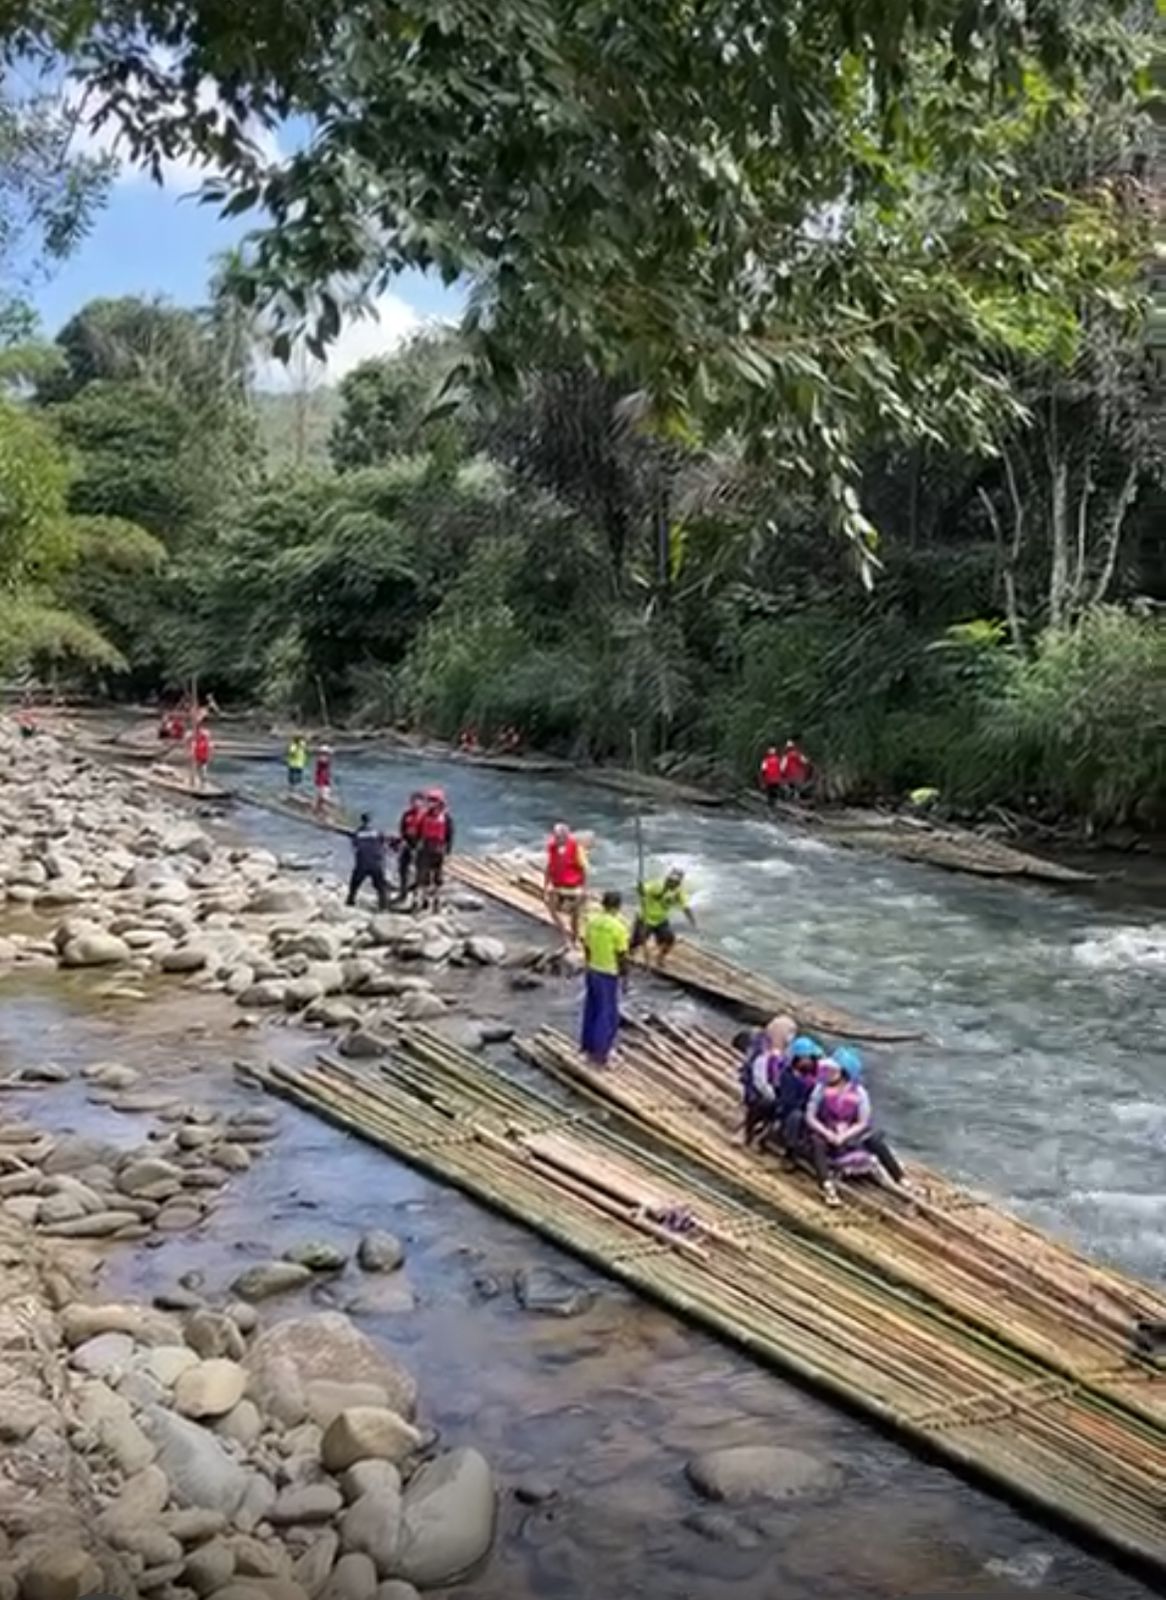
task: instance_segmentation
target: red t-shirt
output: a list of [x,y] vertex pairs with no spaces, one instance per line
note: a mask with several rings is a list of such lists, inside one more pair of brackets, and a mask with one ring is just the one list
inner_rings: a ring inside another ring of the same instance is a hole
[[314,776],[315,787],[321,788],[330,787],[332,767],[331,758],[327,756],[318,756],[315,763]]
[[796,784],[805,782],[809,771],[807,757],[795,746],[792,750],[784,751],[781,757],[781,776],[783,781]]
[[209,762],[212,750],[212,743],[209,735],[205,730],[201,730],[194,736],[193,747],[194,760],[199,764],[205,764]]

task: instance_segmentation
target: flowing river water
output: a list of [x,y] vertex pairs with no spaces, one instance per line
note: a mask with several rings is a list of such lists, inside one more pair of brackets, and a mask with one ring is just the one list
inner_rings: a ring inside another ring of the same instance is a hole
[[[248,1261],[311,1235],[349,1244],[363,1228],[387,1225],[407,1240],[408,1266],[350,1307],[362,1325],[397,1349],[418,1374],[427,1414],[450,1443],[475,1443],[492,1459],[501,1489],[499,1539],[489,1568],[455,1593],[467,1600],[878,1600],[981,1592],[1144,1600],[1152,1591],[1064,1537],[601,1278],[477,1205],[291,1107],[282,1108],[282,1138],[217,1212],[212,1232],[121,1256],[108,1270],[106,1288],[150,1294],[194,1268],[214,1287]],[[881,1118],[901,1146],[1137,1273],[1159,1279],[1166,1264],[1166,1090],[1159,1043],[1166,1014],[1166,922],[1137,892],[1073,894],[982,882],[828,847],[798,832],[729,814],[667,809],[644,816],[649,859],[687,868],[703,935],[746,964],[872,1017],[916,1022],[941,1042],[869,1055]],[[0,1062],[39,1048],[65,1063],[115,1057],[208,1102],[233,1103],[241,1093],[223,1064],[266,1047],[232,1031],[230,1005],[180,993],[138,1010],[93,999],[84,982],[51,977],[7,992],[0,1016]],[[390,826],[408,789],[439,781],[451,797],[463,850],[538,845],[560,815],[596,833],[595,878],[629,888],[636,866],[631,806],[588,786],[446,764],[367,756],[341,764],[340,801]],[[837,1463],[843,1482],[832,1502],[775,1504],[759,1516],[711,1518],[684,1480],[684,1463],[695,1451],[735,1443],[783,1443]],[[508,1283],[517,1266],[553,1264],[596,1291],[594,1308],[565,1322],[517,1310]],[[231,824],[276,849],[347,868],[346,842],[248,807]],[[43,1093],[43,1117],[125,1140],[143,1135],[86,1102],[77,1083]],[[570,1025],[577,1002],[569,984],[522,1000],[531,1020]],[[279,786],[280,769],[252,763],[231,775],[252,788]],[[284,1052],[310,1054],[314,1043],[289,1028]],[[547,1503],[525,1506],[513,1491],[556,1489]]]

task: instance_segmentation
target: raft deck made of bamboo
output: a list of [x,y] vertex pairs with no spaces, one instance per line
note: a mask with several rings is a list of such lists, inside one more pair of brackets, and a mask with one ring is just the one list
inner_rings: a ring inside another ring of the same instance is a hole
[[712,1175],[828,1244],[942,1303],[948,1311],[1021,1349],[1051,1369],[1160,1425],[1166,1426],[1166,1371],[1137,1355],[1131,1342],[1138,1322],[1166,1323],[1166,1295],[1101,1265],[924,1167],[909,1165],[912,1198],[867,1181],[842,1185],[840,1211],[824,1209],[808,1173],[784,1170],[774,1154],[742,1148],[738,1053],[706,1028],[680,1026],[655,1018],[623,1030],[618,1051],[606,1070],[592,1069],[571,1041],[549,1028],[516,1043],[521,1056],[570,1086],[617,1110]]
[[[888,1044],[924,1038],[922,1030],[867,1020],[766,978],[759,977],[695,941],[680,937],[661,975],[689,989],[731,1006],[754,1021],[766,1021],[779,1012],[791,1012],[803,1025],[835,1036]],[[449,877],[541,922],[553,923],[539,878],[533,873],[496,858],[455,857],[447,866]]]
[[936,1301],[727,1191],[702,1172],[638,1138],[623,1119],[567,1106],[499,1075],[490,1065],[418,1026],[398,1030],[388,1061],[373,1070],[322,1056],[315,1066],[244,1069],[263,1086],[531,1226],[595,1266],[839,1400],[858,1407],[928,1450],[1144,1563],[1166,1570],[1166,1430],[952,1313]]

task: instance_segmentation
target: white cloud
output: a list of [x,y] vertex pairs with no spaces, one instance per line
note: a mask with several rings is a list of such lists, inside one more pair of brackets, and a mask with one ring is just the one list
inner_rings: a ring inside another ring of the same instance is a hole
[[259,389],[280,392],[292,392],[337,382],[363,361],[392,353],[410,337],[428,324],[404,299],[390,291],[376,297],[370,315],[346,317],[337,340],[329,347],[327,361],[321,365],[303,351],[295,352],[289,366],[270,359],[261,360],[257,365],[256,384]]

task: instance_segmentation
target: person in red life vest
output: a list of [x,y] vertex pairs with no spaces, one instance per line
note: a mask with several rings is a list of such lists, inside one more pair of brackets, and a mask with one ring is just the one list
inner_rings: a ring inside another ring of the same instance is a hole
[[571,944],[579,943],[581,916],[585,901],[588,864],[584,846],[570,831],[565,822],[555,824],[547,845],[547,855],[544,873],[544,898],[559,933],[566,935],[565,915],[569,924]]
[[323,813],[331,802],[333,784],[332,747],[325,743],[318,747],[314,764],[314,808],[317,813]]
[[803,797],[810,778],[810,763],[794,739],[787,739],[780,756],[780,786],[783,798],[796,801]]
[[762,789],[768,804],[772,806],[778,798],[781,784],[781,759],[775,746],[770,746],[766,752],[760,764],[759,776]]
[[398,825],[398,835],[400,842],[398,853],[398,879],[400,901],[405,902],[415,887],[417,858],[422,835],[422,822],[426,809],[426,797],[423,791],[414,791],[401,815]]
[[193,734],[191,744],[191,752],[193,765],[194,787],[201,788],[206,787],[208,771],[213,752],[213,745],[209,729],[205,722],[200,722]]
[[454,836],[453,820],[441,789],[433,789],[427,792],[425,809],[421,818],[416,874],[418,908],[435,912],[439,910],[444,877],[444,864],[452,851]]

